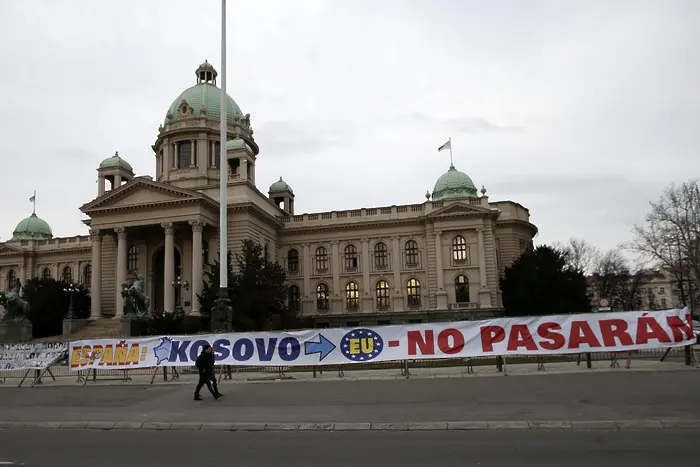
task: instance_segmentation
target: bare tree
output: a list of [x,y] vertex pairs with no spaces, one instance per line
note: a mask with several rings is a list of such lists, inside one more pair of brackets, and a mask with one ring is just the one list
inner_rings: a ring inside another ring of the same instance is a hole
[[557,247],[564,255],[568,264],[570,267],[587,275],[591,274],[600,258],[601,254],[597,247],[583,239],[571,238],[566,245],[558,245]]
[[634,229],[635,239],[630,247],[648,259],[658,263],[672,274],[678,283],[680,295],[684,305],[689,304],[686,300],[692,301],[695,291],[700,290],[698,282],[700,275],[700,185],[697,179],[678,184],[672,184],[666,188],[658,201],[650,203],[651,210],[647,215],[643,225],[636,225]]

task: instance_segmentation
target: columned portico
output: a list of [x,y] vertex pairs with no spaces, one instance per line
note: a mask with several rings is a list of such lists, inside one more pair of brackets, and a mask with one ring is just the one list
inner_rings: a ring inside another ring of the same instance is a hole
[[192,240],[193,244],[192,251],[192,263],[191,288],[192,292],[191,307],[192,313],[200,313],[198,296],[201,292],[203,277],[203,259],[202,236],[202,230],[206,223],[196,220],[189,222],[192,227]]
[[172,285],[175,279],[175,257],[174,234],[174,227],[172,222],[161,223],[165,233],[164,256],[164,303],[163,307],[165,312],[173,312],[175,305],[175,295],[173,285]]
[[101,317],[102,309],[102,284],[101,280],[102,274],[102,238],[99,230],[95,229],[90,230],[92,252],[90,285],[91,305],[91,319],[97,319]]
[[124,301],[122,295],[121,283],[127,279],[127,252],[126,229],[123,227],[119,227],[114,229],[117,236],[116,286],[115,309],[115,317],[119,318],[123,316],[123,309]]

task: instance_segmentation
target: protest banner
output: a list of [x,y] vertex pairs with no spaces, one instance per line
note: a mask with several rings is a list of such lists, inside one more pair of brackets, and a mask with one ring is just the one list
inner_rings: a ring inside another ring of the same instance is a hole
[[49,369],[52,364],[66,357],[68,349],[68,344],[64,342],[50,343],[30,343],[0,344],[0,375],[4,372],[25,370],[25,373],[19,384],[21,387],[31,371],[35,369],[36,373],[32,385],[32,387],[40,381],[43,375],[47,372],[55,379]]
[[167,336],[121,339],[103,339],[72,342],[70,346],[70,366],[73,371],[95,368],[130,369],[165,366],[192,366],[205,344],[213,346],[217,364],[255,366],[303,366],[332,365],[403,360],[419,360],[491,356],[572,354],[586,352],[628,351],[648,348],[679,347],[694,343],[691,315],[687,308],[654,312],[631,312],[544,316],[438,323],[367,327],[348,329],[314,329],[290,332],[231,333],[190,336]]

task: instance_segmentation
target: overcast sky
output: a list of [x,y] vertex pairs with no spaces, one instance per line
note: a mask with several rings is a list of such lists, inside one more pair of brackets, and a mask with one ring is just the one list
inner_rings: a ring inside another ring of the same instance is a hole
[[[530,209],[532,221],[540,228],[537,243],[564,241],[573,236],[585,238],[605,249],[630,239],[632,223],[642,221],[649,200],[656,199],[666,184],[700,175],[700,1],[451,0],[228,0],[228,92],[251,119],[261,151],[256,172],[258,187],[263,193],[281,175],[294,188],[298,213],[425,202],[424,194],[449,167],[449,154],[436,148],[452,136],[456,167],[470,175],[478,187],[485,185],[491,200],[515,200]],[[58,237],[87,233],[77,207],[97,196],[96,169],[100,161],[118,151],[140,175],[156,173],[152,145],[171,101],[195,82],[194,69],[205,59],[220,67],[220,0],[0,1],[0,38],[3,44],[0,79],[2,162],[0,239],[8,240],[17,222],[31,213],[30,195],[37,189],[37,214],[49,222]]]

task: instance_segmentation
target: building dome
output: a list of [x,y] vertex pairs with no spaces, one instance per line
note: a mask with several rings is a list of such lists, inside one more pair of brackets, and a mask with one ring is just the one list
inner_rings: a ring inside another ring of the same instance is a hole
[[457,170],[452,164],[448,171],[441,176],[437,181],[434,187],[431,200],[436,201],[448,199],[467,197],[477,197],[477,190],[471,178],[466,174]]
[[126,170],[130,172],[134,172],[130,164],[119,156],[118,152],[115,152],[115,155],[103,160],[100,164],[99,168],[103,169],[112,168],[121,168]]
[[270,194],[288,192],[292,194],[293,194],[292,188],[284,181],[282,177],[280,177],[279,181],[273,183],[270,187],[269,192]]
[[241,138],[233,138],[235,139],[228,140],[226,146],[227,151],[231,150],[246,149],[252,153],[254,152],[252,148]]
[[12,240],[44,240],[53,238],[52,230],[47,222],[40,218],[33,212],[31,216],[20,221],[17,225],[13,233]]
[[[216,86],[216,78],[218,74],[212,65],[206,61],[199,66],[195,72],[197,76],[197,84],[183,91],[171,104],[166,114],[166,120],[175,121],[183,118],[200,117],[204,115],[209,119],[220,121],[221,111],[221,89]],[[227,95],[227,122],[232,123],[236,116],[240,119],[243,115],[239,107],[233,99]]]

